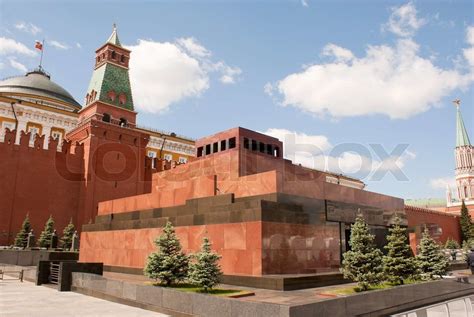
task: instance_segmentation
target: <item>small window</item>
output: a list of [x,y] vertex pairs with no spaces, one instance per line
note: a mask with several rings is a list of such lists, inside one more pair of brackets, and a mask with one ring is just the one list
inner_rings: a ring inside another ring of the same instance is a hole
[[213,143],[213,153],[217,153],[218,151],[218,142],[214,142],[216,143]]
[[182,164],[187,163],[187,158],[185,157],[179,157],[178,162]]
[[226,140],[222,140],[221,143],[221,151],[225,151],[226,149]]
[[115,91],[112,90],[108,92],[107,95],[110,101],[114,102],[116,97],[116,95]]
[[157,157],[157,153],[154,151],[148,151],[147,155],[150,159],[151,157],[151,167],[154,168],[155,168],[155,158]]
[[104,113],[102,119],[103,122],[109,122],[111,121],[111,117],[110,114],[106,113]]
[[115,60],[116,58],[116,52],[114,51],[112,51],[111,56],[111,58]]
[[125,63],[125,56],[123,55],[121,55],[120,59],[121,63]]
[[127,125],[127,120],[124,118],[120,118],[119,125],[122,127],[126,127]]
[[58,131],[54,131],[51,133],[51,137],[55,140],[56,140],[60,141],[62,137],[62,133]]
[[248,138],[244,138],[244,147],[245,149],[249,149],[249,139]]
[[125,93],[121,93],[119,96],[119,102],[121,105],[125,105],[127,101],[127,97]]
[[252,140],[251,145],[252,152],[253,151],[257,151],[257,142],[256,140]]
[[205,154],[207,155],[211,154],[211,146],[212,145],[208,144],[205,149],[206,149]]
[[274,149],[274,157],[280,157],[280,151],[279,147],[276,146]]
[[172,161],[172,155],[170,154],[165,154],[164,157],[164,159],[168,161]]
[[265,153],[265,144],[261,142],[259,144],[259,150],[261,153]]
[[229,141],[229,149],[235,148],[236,146],[236,138],[234,137],[232,138],[230,138]]
[[203,147],[198,147],[197,150],[197,157],[202,157],[203,155]]
[[39,134],[39,129],[36,127],[29,127],[28,130],[28,132],[32,133],[30,135],[30,142],[34,142],[34,141],[36,138],[36,134],[40,135]]
[[267,144],[266,147],[267,151],[266,149],[266,153],[269,155],[272,155],[273,153],[273,148],[271,144]]

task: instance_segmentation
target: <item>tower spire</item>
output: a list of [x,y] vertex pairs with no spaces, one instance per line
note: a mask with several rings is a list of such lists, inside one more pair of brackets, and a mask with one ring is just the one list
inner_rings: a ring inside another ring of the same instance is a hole
[[120,41],[118,37],[116,23],[113,23],[113,28],[112,33],[107,41],[107,43],[109,43],[115,45],[119,47],[122,47]]
[[461,100],[457,99],[453,101],[453,102],[456,107],[457,111],[456,120],[456,147],[466,146],[470,146],[471,145],[467,131],[464,125],[464,122],[461,113],[460,108]]

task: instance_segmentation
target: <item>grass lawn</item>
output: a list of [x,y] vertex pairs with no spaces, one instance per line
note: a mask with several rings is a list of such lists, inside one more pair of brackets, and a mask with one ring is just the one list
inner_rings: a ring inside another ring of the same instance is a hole
[[[171,285],[170,288],[186,292],[192,292],[197,293],[208,294],[217,296],[230,297],[241,297],[254,295],[254,293],[250,291],[241,290],[233,289],[229,289],[215,288],[205,293],[201,288],[191,284],[182,283],[184,284]],[[146,284],[150,285],[164,287],[168,287],[159,283],[155,283],[147,282]]]
[[[350,286],[352,287],[343,287],[325,291],[320,294],[325,295],[323,294],[332,295],[351,295],[356,294],[362,292],[356,285],[356,287]],[[387,289],[399,286],[401,285],[394,285],[388,282],[384,282],[384,283],[374,286],[370,287],[367,291],[378,290]],[[423,281],[408,280],[405,280],[403,285],[406,285],[415,284]]]

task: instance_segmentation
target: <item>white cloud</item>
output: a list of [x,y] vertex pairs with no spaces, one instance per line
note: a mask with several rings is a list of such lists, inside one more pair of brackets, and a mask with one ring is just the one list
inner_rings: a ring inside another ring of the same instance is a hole
[[369,46],[364,57],[347,60],[348,55],[346,51],[346,62],[341,61],[341,54],[335,56],[335,61],[324,64],[314,64],[299,72],[291,74],[273,85],[275,90],[282,95],[282,106],[293,106],[302,110],[319,115],[329,114],[334,117],[343,117],[382,114],[394,119],[407,118],[423,112],[440,103],[441,99],[450,94],[455,90],[466,87],[470,81],[469,77],[460,73],[456,70],[444,69],[435,65],[429,58],[424,58],[418,55],[419,45],[410,39],[398,40],[395,47],[383,45],[377,46]]
[[228,66],[224,61],[214,62],[210,59],[212,52],[203,46],[195,38],[181,38],[173,42],[157,42],[150,40],[138,40],[137,44],[126,47],[132,51],[132,57],[130,61],[130,75],[134,93],[134,102],[137,108],[145,112],[156,113],[167,110],[171,104],[178,102],[186,98],[198,97],[210,87],[210,73],[219,73],[220,81],[226,84],[234,83],[241,73],[240,68]]
[[318,154],[331,148],[332,146],[329,141],[327,137],[322,135],[310,135],[303,133],[292,131],[285,129],[271,128],[263,133],[277,138],[283,142],[286,142],[285,150],[289,152],[294,152],[296,149],[294,145],[297,144],[299,149],[302,149],[306,152],[314,154]]
[[306,0],[301,0],[301,2],[302,6],[307,7],[309,6],[308,1]]
[[53,47],[61,50],[65,50],[69,49],[69,47],[68,45],[55,40],[50,40],[52,41],[48,41],[49,45],[51,45]]
[[468,26],[466,32],[466,42],[471,46],[468,48],[463,50],[463,54],[470,66],[474,68],[474,26]]
[[43,31],[42,30],[42,29],[35,25],[31,23],[21,22],[17,22],[19,23],[15,24],[15,28],[21,31],[29,33],[33,35],[35,35]]
[[82,45],[80,43],[76,42],[76,47],[80,49],[81,47],[82,49]]
[[323,56],[334,57],[335,61],[340,62],[346,62],[350,61],[355,58],[354,57],[353,53],[349,50],[341,47],[331,43],[326,45],[323,49],[322,54]]
[[216,70],[218,71],[223,75],[220,77],[220,81],[225,84],[234,84],[237,80],[242,72],[240,68],[236,67],[232,67],[227,65],[223,62],[219,62],[215,64],[216,66]]
[[409,160],[413,160],[417,155],[407,150],[400,156],[392,155],[382,160],[374,158],[374,154],[367,148],[361,145],[364,149],[359,151],[352,150],[352,144],[347,145],[347,150],[340,151],[345,145],[340,144],[336,147],[332,145],[327,137],[323,135],[310,135],[284,129],[271,128],[262,133],[278,138],[284,145],[284,157],[291,160],[296,164],[315,169],[329,171],[334,173],[353,174],[364,174],[363,178],[371,179],[371,177],[377,173],[388,171],[401,171]]
[[200,57],[207,57],[211,56],[211,52],[199,43],[195,38],[191,37],[189,38],[179,38],[176,42],[180,47],[187,51],[190,55]]
[[31,49],[30,49],[23,44],[12,39],[3,37],[0,37],[0,55],[4,55],[19,54],[27,56],[33,57],[37,55],[36,52]]
[[[435,64],[435,51],[426,57],[421,55],[419,44],[409,37],[427,21],[417,18],[416,8],[411,2],[398,8],[394,8],[386,27],[396,34],[403,37],[397,39],[394,45],[368,45],[363,57],[355,56],[351,50],[332,43],[326,44],[320,55],[331,58],[330,61],[304,65],[301,71],[293,73],[274,83],[267,83],[264,88],[265,93],[272,97],[283,106],[291,106],[319,116],[329,115],[336,118],[382,114],[394,119],[406,119],[440,105],[442,99],[457,90],[467,88],[474,80],[474,69],[467,73],[462,65],[456,65],[451,68],[443,68]],[[465,60],[474,68],[474,25],[467,29],[466,41],[471,46],[463,51]]]
[[264,93],[270,96],[273,96],[274,87],[273,86],[271,83],[266,83],[264,86]]
[[26,74],[27,70],[26,66],[21,63],[17,61],[16,60],[15,58],[11,57],[9,59],[10,66],[19,71]]
[[427,23],[426,19],[420,18],[417,17],[417,12],[416,8],[413,3],[410,2],[406,4],[399,7],[392,8],[392,12],[387,23],[383,27],[384,31],[386,29],[391,32],[399,36],[405,37],[409,37],[413,36],[418,29],[422,26]]
[[4,63],[0,62],[0,69],[3,69],[4,67]]
[[448,185],[451,189],[456,188],[456,186],[455,179],[452,177],[441,177],[439,178],[435,178],[430,180],[430,186],[434,189],[439,189],[446,190]]

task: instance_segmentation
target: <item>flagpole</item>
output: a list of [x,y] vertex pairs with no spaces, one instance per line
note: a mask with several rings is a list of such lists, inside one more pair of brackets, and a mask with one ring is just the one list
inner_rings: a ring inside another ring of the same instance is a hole
[[42,68],[42,63],[44,48],[44,40],[43,38],[42,45],[41,54],[40,58],[40,62],[39,67],[41,71]]

